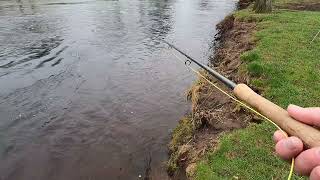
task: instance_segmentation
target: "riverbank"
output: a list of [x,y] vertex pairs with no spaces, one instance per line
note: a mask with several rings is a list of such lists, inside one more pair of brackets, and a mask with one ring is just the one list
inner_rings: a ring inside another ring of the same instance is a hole
[[[238,11],[228,17],[218,25],[217,46],[211,62],[212,66],[224,75],[238,83],[244,83],[248,84],[261,94],[284,108],[291,103],[298,104],[302,106],[319,106],[320,84],[320,64],[318,58],[320,54],[320,38],[312,40],[320,29],[320,12],[315,8],[317,3],[311,1],[299,2],[293,0],[287,1],[277,0],[274,5],[283,9],[276,9],[270,14],[254,14],[250,8]],[[272,138],[274,127],[244,110],[207,84],[204,80],[199,79],[190,90],[188,96],[192,103],[192,114],[188,117],[183,118],[173,133],[173,137],[169,146],[171,157],[168,163],[168,170],[170,174],[175,174],[179,169],[186,170],[187,175],[193,179],[219,179],[223,178],[248,179],[282,179],[286,177],[289,171],[289,166],[274,154]],[[308,11],[296,11],[291,9],[306,10]],[[295,2],[299,7],[294,6]],[[308,8],[312,4],[312,9]]]

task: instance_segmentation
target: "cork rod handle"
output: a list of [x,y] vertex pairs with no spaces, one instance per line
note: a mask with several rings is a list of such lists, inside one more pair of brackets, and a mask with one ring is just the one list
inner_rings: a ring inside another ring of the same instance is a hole
[[310,148],[320,146],[320,131],[315,128],[300,122],[292,118],[288,115],[287,111],[275,104],[254,92],[251,88],[244,84],[238,84],[233,91],[236,96],[241,100],[249,105],[258,111],[262,114],[270,119],[279,126],[286,132],[290,135],[298,137],[304,142],[306,146]]

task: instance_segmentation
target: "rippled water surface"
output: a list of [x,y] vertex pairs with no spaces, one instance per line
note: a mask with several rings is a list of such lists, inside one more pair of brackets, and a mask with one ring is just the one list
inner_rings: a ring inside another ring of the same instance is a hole
[[0,5],[0,179],[29,180],[64,180],[137,179],[147,177],[155,179],[168,179],[163,165],[167,158],[166,144],[168,143],[170,133],[177,123],[179,118],[188,112],[189,106],[185,99],[184,93],[194,79],[194,75],[187,70],[182,63],[176,61],[169,50],[159,39],[165,39],[174,43],[197,59],[205,62],[211,52],[216,23],[233,10],[236,2],[228,0],[89,0],[19,0],[15,1],[1,0]]

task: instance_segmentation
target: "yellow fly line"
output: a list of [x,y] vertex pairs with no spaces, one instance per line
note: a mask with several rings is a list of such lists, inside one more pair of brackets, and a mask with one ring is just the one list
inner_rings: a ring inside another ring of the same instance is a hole
[[[259,116],[266,120],[267,121],[272,124],[278,129],[287,137],[288,137],[286,133],[276,124],[270,119],[267,117],[263,115],[254,109],[243,102],[239,100],[235,97],[231,95],[227,92],[222,89],[208,79],[202,74],[198,71],[191,67],[189,63],[189,65],[187,65],[184,60],[183,60],[179,57],[173,52],[171,50],[171,52],[177,59],[185,64],[186,64],[186,66],[196,74],[203,78],[204,79],[211,85],[224,94],[237,103],[242,106]],[[292,158],[291,163],[290,171],[287,179],[290,180],[291,180],[293,174],[294,164],[294,158]]]

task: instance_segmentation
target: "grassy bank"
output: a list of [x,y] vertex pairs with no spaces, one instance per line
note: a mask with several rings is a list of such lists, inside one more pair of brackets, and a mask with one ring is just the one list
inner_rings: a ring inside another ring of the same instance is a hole
[[[246,9],[235,13],[235,18],[239,21],[255,21],[257,24],[257,31],[254,35],[256,45],[254,49],[242,54],[241,59],[244,63],[242,65],[246,70],[250,76],[250,85],[262,90],[264,96],[281,106],[285,108],[290,103],[297,104],[303,106],[320,106],[320,39],[319,37],[311,43],[312,39],[320,29],[320,12],[302,11],[276,10],[271,14],[261,14],[257,15]],[[235,131],[221,137],[215,150],[207,153],[202,160],[198,163],[194,178],[197,179],[285,179],[289,172],[289,165],[278,158],[274,153],[274,145],[272,141],[272,135],[275,128],[264,122],[260,124],[252,124],[248,128]],[[281,4],[292,2],[302,2],[301,0],[297,1],[282,0],[276,3]],[[303,179],[302,177],[294,176],[294,179]]]

